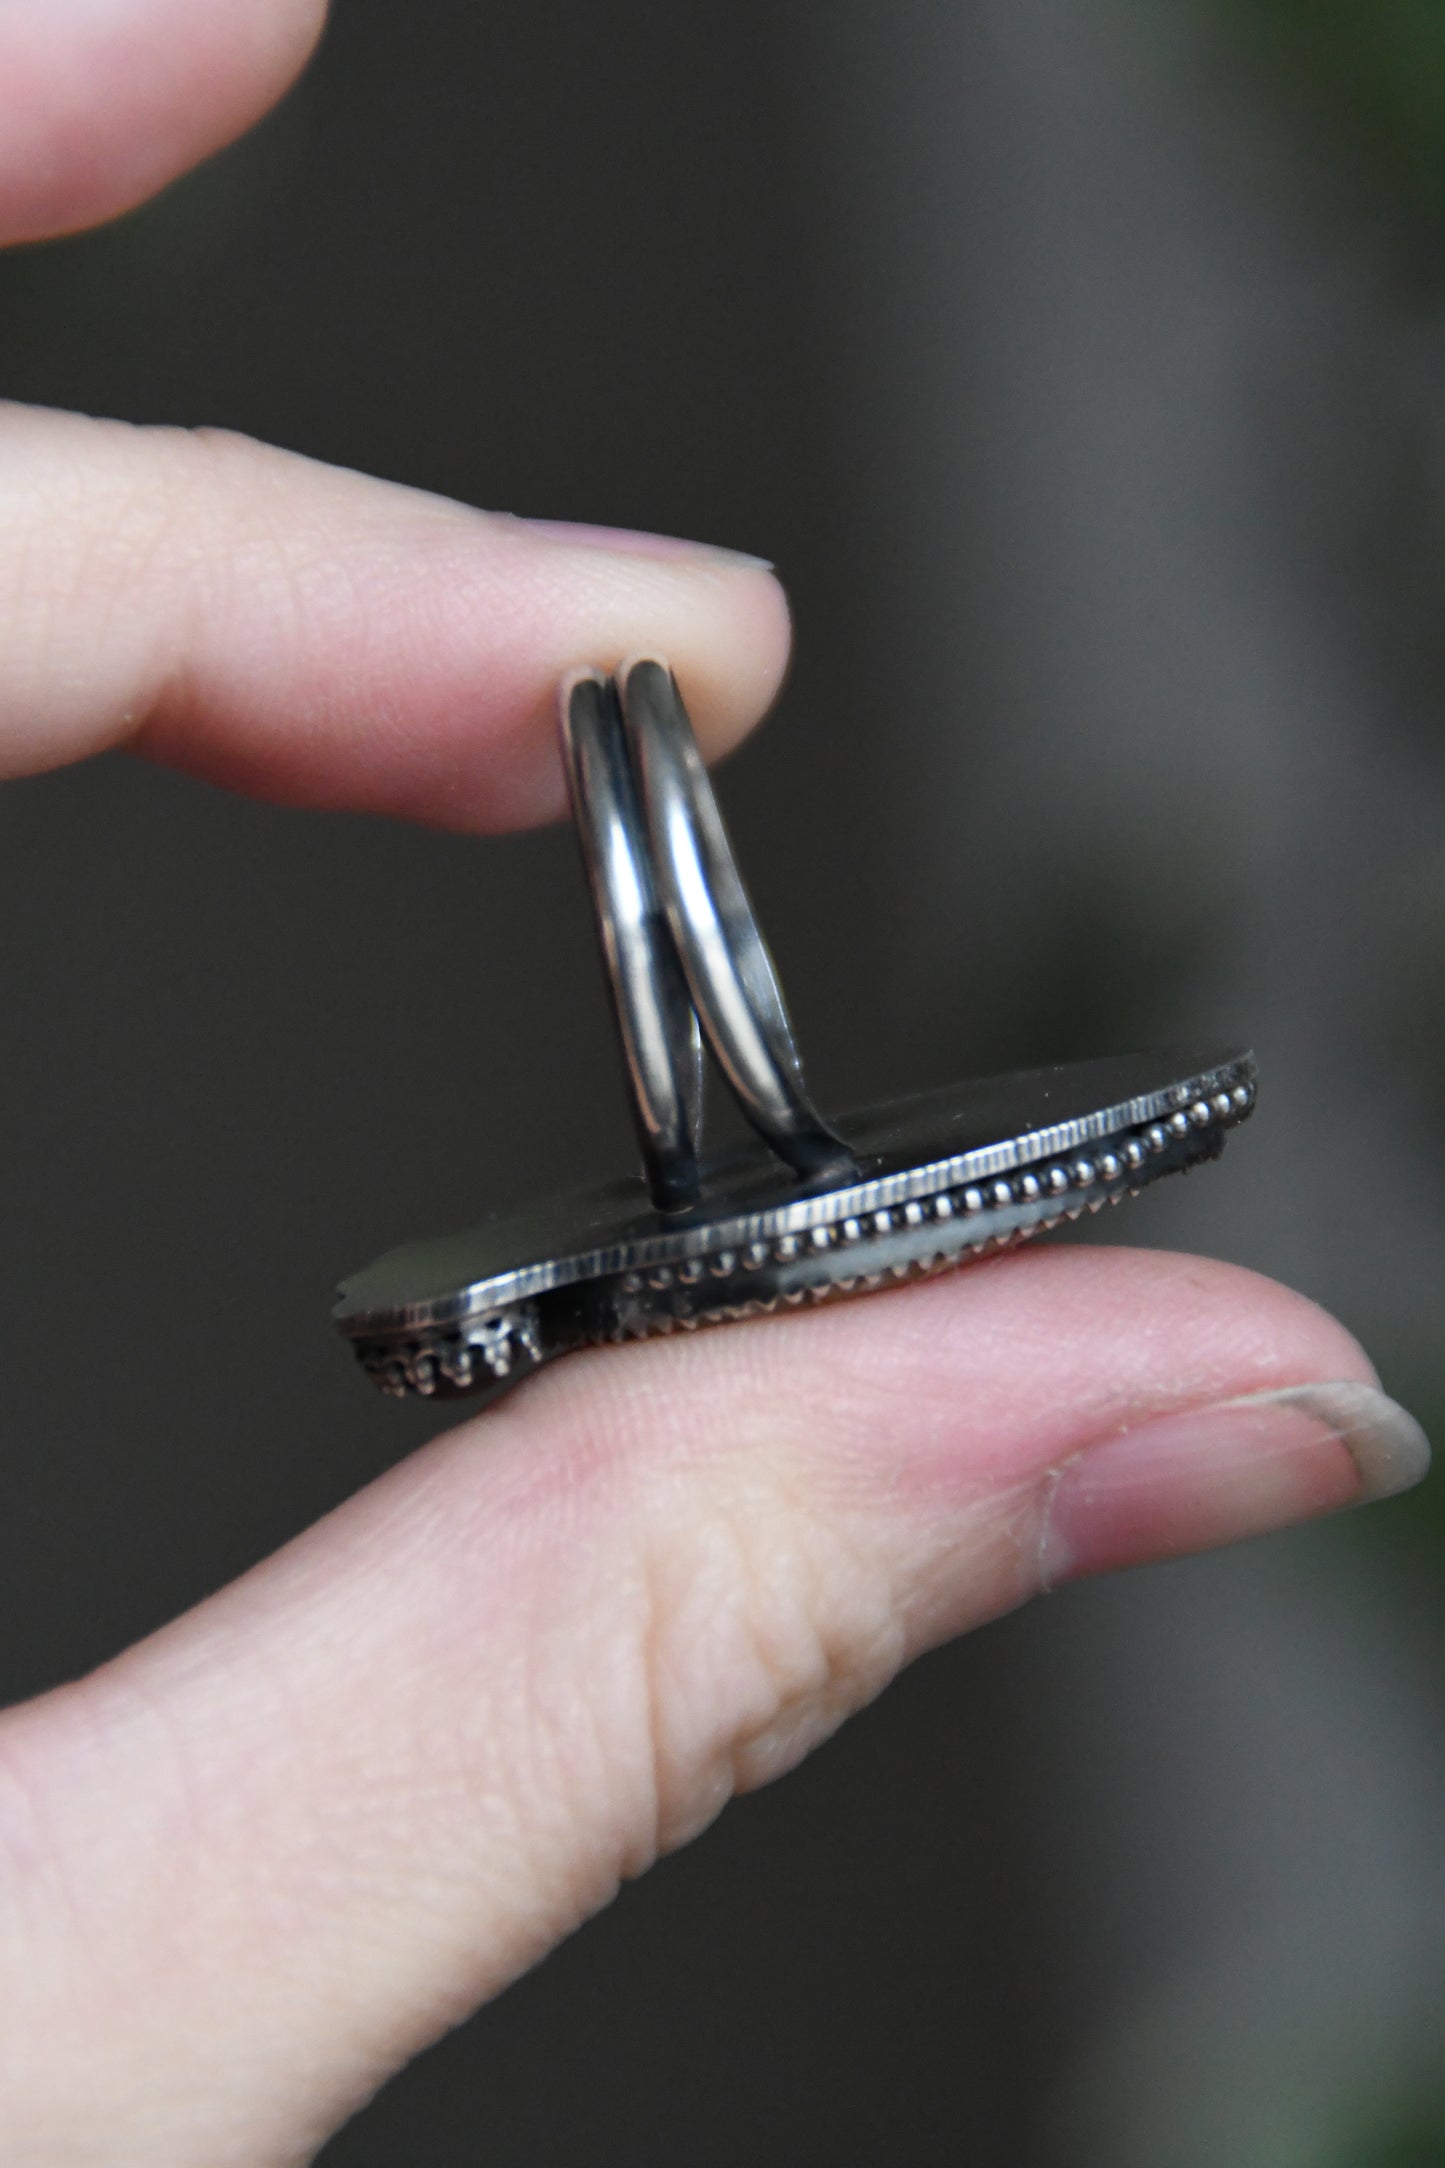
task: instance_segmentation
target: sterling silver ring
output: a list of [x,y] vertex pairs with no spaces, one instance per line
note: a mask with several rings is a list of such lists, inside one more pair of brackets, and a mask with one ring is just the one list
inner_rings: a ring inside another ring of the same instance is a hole
[[[444,1237],[403,1245],[342,1285],[333,1317],[368,1375],[387,1393],[449,1396],[498,1385],[567,1350],[737,1319],[886,1287],[987,1255],[1137,1193],[1164,1175],[1218,1156],[1228,1132],[1254,1108],[1254,1057],[1240,1048],[1187,1048],[1023,1072],[925,1093],[826,1123],[811,1104],[775,968],[756,925],[676,684],[665,664],[644,661],[613,682],[592,671],[576,671],[562,687],[562,742],[641,1149],[644,1171]],[[700,1156],[701,1050],[705,1041],[759,1140],[719,1157]]]
[[759,930],[674,678],[665,665],[646,659],[629,667],[621,683],[621,707],[645,819],[655,881],[696,1012],[721,1071],[748,1120],[781,1160],[804,1178],[857,1173],[853,1154],[822,1122],[806,1095],[800,1059],[775,968]]
[[698,1148],[702,1105],[702,1037],[688,984],[658,894],[616,686],[590,669],[565,680],[560,703],[563,745],[571,799],[594,906],[649,1192],[659,1211],[673,1211],[695,1203],[699,1194]]

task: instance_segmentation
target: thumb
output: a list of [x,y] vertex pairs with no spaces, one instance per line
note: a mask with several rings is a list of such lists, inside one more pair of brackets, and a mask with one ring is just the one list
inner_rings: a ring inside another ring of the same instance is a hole
[[1070,1576],[1218,1543],[1406,1486],[1429,1457],[1418,1427],[1374,1389],[1368,1364],[1344,1331],[1300,1299],[1225,1266],[1120,1252],[1064,1249],[1005,1260],[861,1303],[568,1360],[425,1450],[202,1609],[80,1684],[9,1714],[0,1730],[0,1841],[8,1861],[0,2102],[7,2157],[258,2167],[303,2159],[387,2076],[743,1790],[785,1770],[919,1651]]

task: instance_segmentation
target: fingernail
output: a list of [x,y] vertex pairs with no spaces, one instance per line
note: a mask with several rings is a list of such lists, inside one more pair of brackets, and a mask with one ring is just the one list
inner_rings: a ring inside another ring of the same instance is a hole
[[773,571],[771,560],[719,546],[647,532],[556,520],[518,517],[518,523],[546,538],[564,544],[662,560],[704,562],[729,570]]
[[1044,1588],[1096,1573],[1211,1548],[1407,1490],[1422,1479],[1431,1464],[1428,1440],[1414,1417],[1373,1387],[1351,1382],[1323,1382],[1255,1395],[1140,1423],[1082,1451],[1060,1468],[1047,1503],[1038,1559]]

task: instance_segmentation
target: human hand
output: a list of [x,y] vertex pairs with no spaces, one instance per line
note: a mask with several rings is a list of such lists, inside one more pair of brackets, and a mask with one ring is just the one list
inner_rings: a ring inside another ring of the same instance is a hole
[[[784,1770],[916,1652],[1069,1577],[1222,1542],[1402,1486],[1424,1470],[1419,1432],[1373,1392],[1370,1366],[1342,1330],[1286,1291],[1201,1260],[1042,1249],[868,1302],[563,1362],[413,1458],[236,1586],[88,1679],[0,1719],[0,1830],[6,1915],[0,1947],[0,2158],[256,2167],[305,2159],[374,2086],[744,1788]],[[560,811],[551,690],[565,666],[662,646],[676,661],[710,749],[723,750],[767,705],[786,658],[786,611],[770,577],[703,552],[657,555],[643,542],[570,541],[239,442],[10,411],[0,415],[0,762],[14,775],[120,743],[268,796],[494,828]],[[139,198],[255,116],[302,61],[320,10],[305,0],[96,0],[66,9],[10,0],[0,36],[0,222],[14,239],[96,220]]]

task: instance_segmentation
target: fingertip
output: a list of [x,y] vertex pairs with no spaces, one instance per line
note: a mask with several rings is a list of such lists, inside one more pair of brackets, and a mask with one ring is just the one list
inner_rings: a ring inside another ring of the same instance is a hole
[[142,0],[91,0],[56,8],[47,0],[12,0],[0,13],[0,240],[14,244],[70,233],[121,215],[245,132],[282,96],[307,63],[324,27],[327,0]]
[[[160,706],[138,740],[142,752],[255,795],[294,805],[381,813],[475,834],[526,829],[565,818],[568,804],[558,725],[558,690],[580,671],[609,675],[642,645],[667,657],[682,684],[702,752],[711,762],[734,748],[769,711],[786,674],[791,630],[786,599],[771,570],[729,564],[705,548],[660,559],[640,551],[534,537],[524,522],[430,500],[354,477],[358,512],[366,500],[391,533],[367,520],[337,528],[332,566],[335,587],[294,635],[260,657],[250,642],[216,639],[223,675],[178,679],[188,697]],[[305,511],[298,498],[296,544],[306,553]],[[349,621],[360,597],[365,623]],[[238,597],[237,620],[251,613]]]
[[[705,758],[714,759],[735,747],[771,707],[786,672],[791,630],[786,600],[774,574],[701,547],[660,557],[638,549],[535,533],[525,521],[455,506],[353,475],[322,482],[330,496],[328,569],[317,573],[315,521],[302,489],[290,505],[294,554],[309,561],[310,612],[263,650],[243,628],[255,609],[244,593],[233,598],[235,635],[217,625],[207,645],[216,666],[171,680],[183,693],[158,707],[138,739],[140,751],[234,788],[287,804],[381,813],[477,834],[529,828],[565,817],[567,798],[558,729],[558,688],[580,670],[609,674],[642,645],[666,655],[680,678]],[[252,445],[238,448],[242,461],[281,458]]]
[[[785,590],[769,560],[708,543],[565,522],[526,519],[507,523],[537,541],[550,560],[537,574],[545,585],[554,581],[572,606],[581,603],[595,628],[587,647],[561,675],[568,684],[579,674],[624,674],[644,655],[670,668],[681,684],[700,749],[709,763],[728,755],[772,708],[785,681],[791,659],[792,617]],[[551,763],[540,793],[547,819],[563,810]],[[550,680],[545,697],[556,698]]]
[[635,1456],[656,1439],[669,1477],[683,1438],[716,1446],[722,1434],[765,1435],[771,1458],[795,1451],[809,1483],[819,1477],[861,1499],[869,1514],[903,1507],[939,1524],[982,1499],[1011,1497],[1103,1439],[1158,1417],[1333,1379],[1373,1387],[1377,1375],[1353,1334],[1307,1298],[1240,1266],[1182,1254],[1042,1244],[906,1287],[636,1347],[620,1358],[609,1350],[547,1370],[528,1387],[538,1420],[573,1435],[588,1408],[611,1410],[607,1434]]
[[786,682],[791,662],[793,628],[791,611],[785,589],[771,566],[740,563],[726,574],[730,610],[736,622],[738,636],[724,652],[713,642],[705,670],[685,677],[675,657],[668,658],[685,685],[689,713],[704,757],[711,763],[731,753],[773,708]]
[[207,780],[288,805],[387,814],[480,833],[557,819],[566,806],[557,717],[558,684],[577,667],[609,671],[642,647],[667,655],[678,674],[709,757],[734,745],[771,704],[786,668],[790,630],[786,601],[770,570],[700,545],[648,552],[631,537],[581,539],[308,460],[226,432],[134,429],[32,410],[0,409],[0,451],[8,479],[2,539],[28,570],[0,612],[0,770],[26,774],[122,743]]

